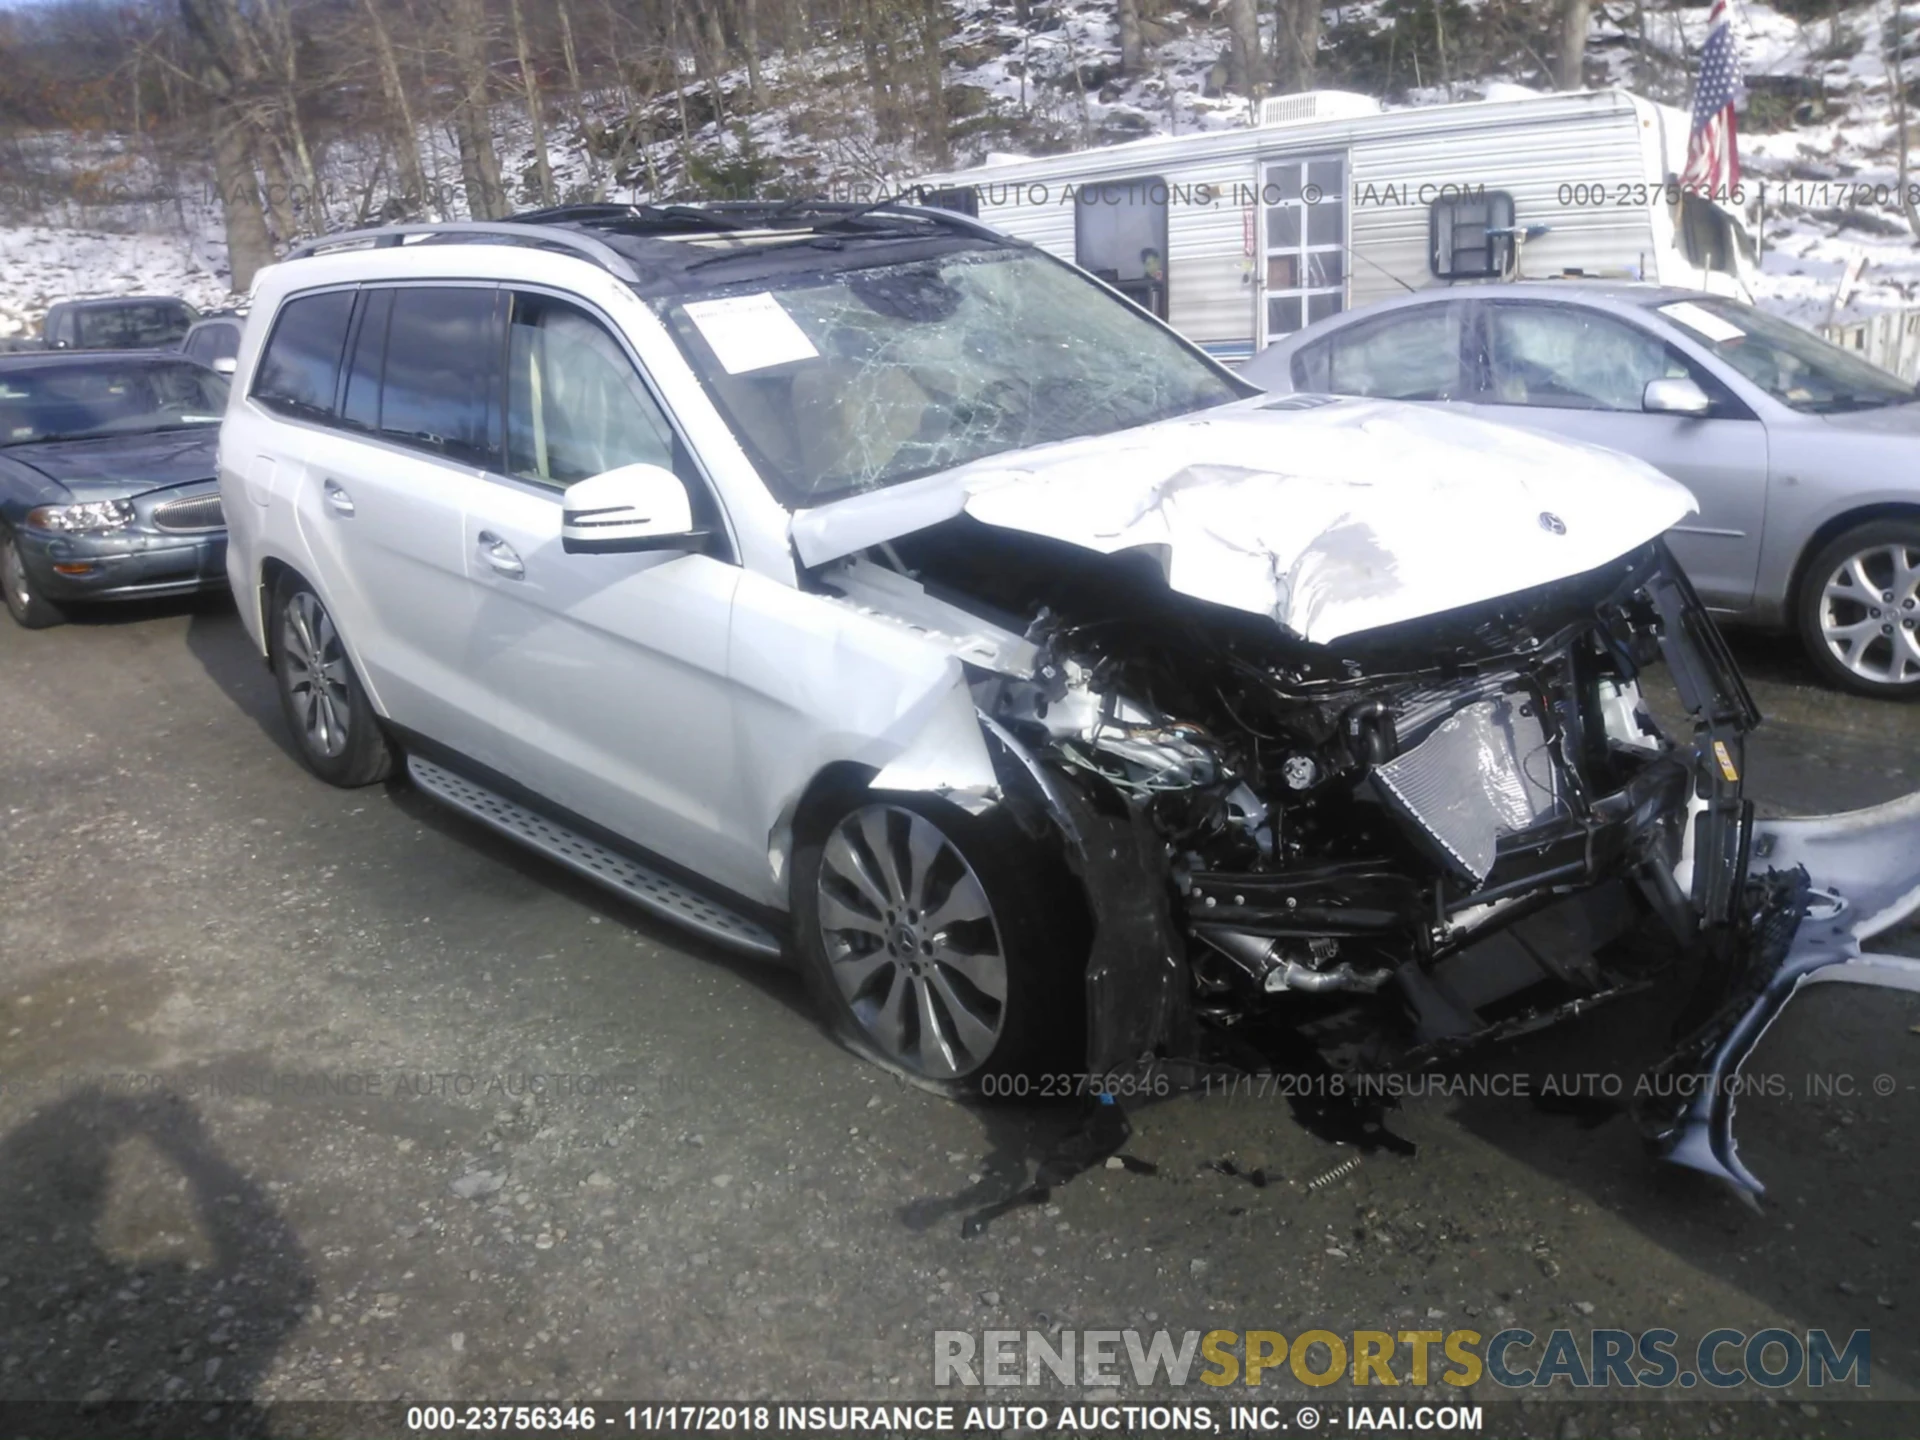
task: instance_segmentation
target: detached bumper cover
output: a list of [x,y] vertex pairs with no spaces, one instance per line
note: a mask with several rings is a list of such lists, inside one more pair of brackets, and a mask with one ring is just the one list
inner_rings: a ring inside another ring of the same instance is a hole
[[[1845,981],[1920,992],[1920,961],[1866,950],[1865,943],[1920,909],[1920,791],[1884,805],[1833,815],[1757,822],[1752,829],[1751,864],[1768,868],[1759,911],[1748,942],[1746,983],[1736,985],[1728,1003],[1663,1067],[1669,1076],[1689,1075],[1684,1103],[1649,1126],[1654,1143],[1671,1161],[1722,1178],[1750,1194],[1763,1194],[1765,1186],[1742,1165],[1732,1131],[1738,1070],[1785,1006],[1804,986],[1825,981]],[[1797,912],[1797,923],[1787,929],[1789,912]]]

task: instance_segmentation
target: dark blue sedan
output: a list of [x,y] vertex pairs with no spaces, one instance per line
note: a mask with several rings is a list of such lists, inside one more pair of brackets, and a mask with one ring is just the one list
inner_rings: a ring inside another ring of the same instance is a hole
[[176,353],[49,353],[0,356],[0,590],[13,620],[30,629],[58,624],[70,604],[179,594],[225,586],[225,525],[216,479],[215,448],[228,391],[226,378]]

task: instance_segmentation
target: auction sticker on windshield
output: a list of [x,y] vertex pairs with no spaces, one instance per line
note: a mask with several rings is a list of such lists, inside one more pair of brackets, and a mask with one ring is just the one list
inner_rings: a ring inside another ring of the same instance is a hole
[[1678,302],[1660,307],[1661,313],[1670,319],[1698,333],[1713,343],[1744,339],[1746,332],[1738,326],[1692,302]]
[[682,307],[688,318],[694,323],[724,369],[732,375],[817,356],[819,352],[773,294],[762,292],[755,294],[689,302]]

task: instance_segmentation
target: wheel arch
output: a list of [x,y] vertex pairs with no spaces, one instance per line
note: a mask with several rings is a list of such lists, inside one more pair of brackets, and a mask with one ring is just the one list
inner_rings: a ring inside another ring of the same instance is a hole
[[1920,522],[1920,502],[1888,501],[1859,506],[1844,511],[1823,521],[1802,544],[1795,558],[1787,589],[1785,615],[1789,626],[1797,626],[1803,590],[1813,558],[1838,536],[1853,528],[1881,520],[1900,519]]
[[270,669],[275,661],[274,627],[271,611],[272,596],[277,588],[290,579],[304,585],[314,593],[326,609],[355,672],[356,677],[375,715],[384,723],[391,719],[383,700],[369,674],[354,637],[341,625],[331,600],[324,588],[294,563],[276,555],[268,555],[261,560],[259,579],[254,591],[260,614],[263,657]]
[[273,660],[273,627],[269,620],[272,596],[285,576],[292,575],[304,581],[305,577],[288,562],[276,556],[269,555],[262,560],[259,567],[258,581],[253,591],[252,601],[259,626],[261,656],[264,663],[271,667]]

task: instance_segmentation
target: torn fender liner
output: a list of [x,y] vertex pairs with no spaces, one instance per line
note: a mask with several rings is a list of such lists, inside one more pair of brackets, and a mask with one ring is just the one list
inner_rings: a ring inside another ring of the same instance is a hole
[[1067,861],[1083,883],[1094,931],[1087,961],[1087,1074],[1106,1075],[1135,1071],[1141,1063],[1163,1056],[1187,1057],[1197,1052],[1198,1039],[1189,1001],[1190,977],[1171,911],[1170,886],[1164,848],[1146,815],[1114,792],[1103,793],[1107,806],[1099,807],[1076,785],[1061,784],[1004,726],[984,715],[980,722],[1004,758],[1006,788],[1012,791],[1016,772],[1028,781],[1066,841]]
[[[1388,402],[1355,400],[1279,414],[1250,401],[1131,430],[1015,452],[795,514],[791,534],[803,562],[812,567],[966,512],[984,523],[1060,540],[1101,553],[1140,549],[1158,558],[1171,589],[1270,619],[1313,644],[1445,611],[1582,573],[1643,545],[1696,508],[1687,489],[1631,457],[1454,415]],[[1498,563],[1462,564],[1461,555],[1499,556]]]
[[1835,815],[1763,821],[1754,825],[1752,863],[1772,867],[1764,879],[1748,886],[1760,903],[1749,931],[1747,965],[1721,1008],[1655,1076],[1688,1076],[1685,1085],[1655,1086],[1684,1093],[1656,1096],[1641,1114],[1656,1144],[1675,1162],[1717,1176],[1756,1196],[1765,1188],[1740,1162],[1732,1130],[1738,1070],[1790,999],[1806,984],[1835,979],[1920,992],[1920,961],[1862,952],[1861,944],[1920,909],[1920,791],[1880,806]]

